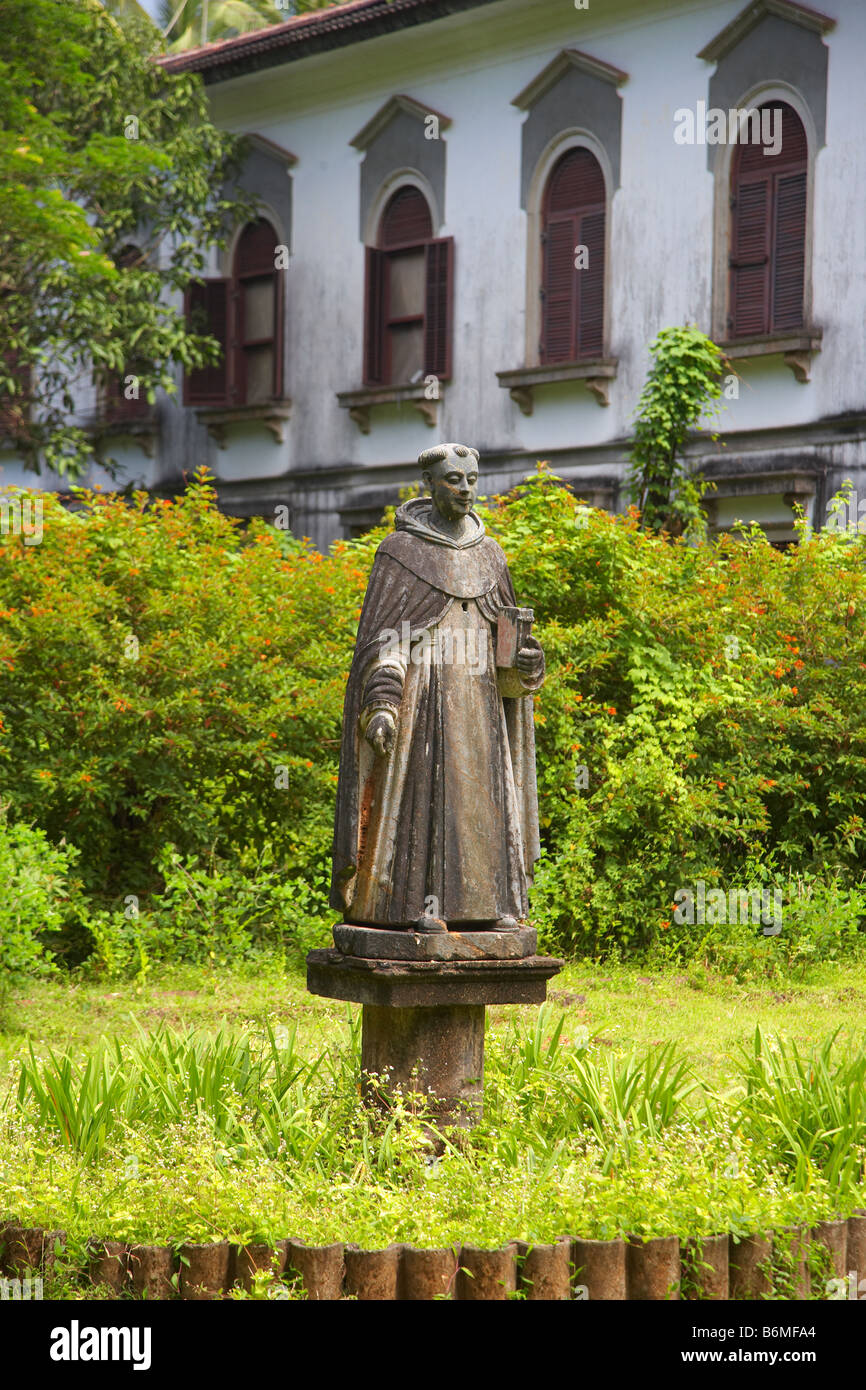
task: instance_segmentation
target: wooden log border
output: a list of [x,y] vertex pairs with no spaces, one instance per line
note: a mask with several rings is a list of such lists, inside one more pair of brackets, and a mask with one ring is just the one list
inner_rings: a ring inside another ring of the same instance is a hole
[[[777,1289],[799,1299],[809,1295],[809,1249],[821,1246],[828,1279],[837,1279],[836,1297],[866,1301],[866,1208],[849,1217],[822,1221],[811,1229],[801,1226],[748,1234],[720,1234],[681,1242],[675,1237],[594,1240],[565,1236],[548,1245],[515,1240],[489,1250],[469,1243],[433,1250],[400,1243],[373,1250],[338,1242],[318,1247],[293,1238],[244,1246],[226,1241],[164,1245],[129,1244],[94,1235],[86,1243],[85,1276],[92,1285],[108,1285],[114,1294],[153,1299],[225,1299],[233,1288],[249,1290],[258,1271],[297,1281],[308,1300],[457,1301],[500,1301],[510,1298],[553,1301],[708,1299],[726,1301],[753,1299]],[[24,1226],[10,1220],[0,1221],[0,1275],[18,1280],[47,1273],[68,1244],[64,1231]]]

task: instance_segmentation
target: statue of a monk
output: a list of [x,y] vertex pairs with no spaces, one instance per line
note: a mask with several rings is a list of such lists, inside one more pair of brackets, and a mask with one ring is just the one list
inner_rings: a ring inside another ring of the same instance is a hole
[[543,685],[545,662],[537,639],[525,637],[511,666],[496,665],[497,623],[504,610],[517,605],[504,554],[472,507],[477,495],[478,451],[459,444],[443,444],[422,453],[418,462],[431,497],[411,499],[396,510],[396,529],[378,547],[363,607],[345,700],[334,840],[331,904],[351,924],[413,930],[516,930],[528,913],[527,889],[539,851],[532,694]]

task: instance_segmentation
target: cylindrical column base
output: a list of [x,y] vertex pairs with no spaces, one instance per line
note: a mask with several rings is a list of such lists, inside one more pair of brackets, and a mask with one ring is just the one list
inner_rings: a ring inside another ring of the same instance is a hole
[[362,1024],[362,1062],[364,1095],[377,1103],[386,1105],[388,1092],[397,1089],[430,1095],[433,1115],[440,1120],[466,1127],[476,1124],[482,1115],[485,1005],[458,1005],[399,1007],[364,1004]]

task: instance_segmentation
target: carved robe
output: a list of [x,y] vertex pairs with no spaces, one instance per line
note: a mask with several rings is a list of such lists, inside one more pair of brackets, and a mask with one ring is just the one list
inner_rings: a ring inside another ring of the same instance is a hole
[[[495,664],[497,614],[516,601],[504,554],[472,511],[470,536],[459,544],[429,526],[430,498],[418,498],[397,509],[396,528],[377,551],[363,607],[345,701],[334,841],[331,904],[349,922],[398,928],[411,926],[425,912],[450,924],[490,923],[505,916],[526,920],[528,887],[539,852],[532,693],[543,684],[544,672],[530,683],[514,668],[498,671]],[[362,736],[371,718],[385,708],[397,718],[395,745],[387,756],[378,756]]]

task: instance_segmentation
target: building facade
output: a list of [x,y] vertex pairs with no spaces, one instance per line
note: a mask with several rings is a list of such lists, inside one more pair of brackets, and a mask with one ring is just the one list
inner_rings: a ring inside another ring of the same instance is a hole
[[[715,443],[706,432],[688,446],[695,463],[717,486],[707,497],[715,528],[757,519],[778,542],[793,537],[794,503],[820,526],[830,498],[848,477],[866,498],[866,414],[863,331],[866,314],[866,155],[861,120],[866,8],[861,0],[833,0],[833,15],[781,0],[491,0],[358,0],[167,60],[170,68],[202,72],[217,124],[252,136],[242,181],[259,199],[261,218],[241,229],[189,296],[188,309],[225,343],[224,361],[181,382],[177,401],[115,409],[110,432],[123,477],[169,491],[202,463],[215,473],[225,509],[240,515],[290,513],[292,529],[320,546],[366,529],[416,476],[416,455],[442,438],[466,441],[481,450],[483,492],[504,492],[543,459],[590,504],[622,510],[628,441],[655,334],[665,326],[693,323],[721,343],[731,362]],[[6,453],[0,482],[17,482],[15,460]]]

